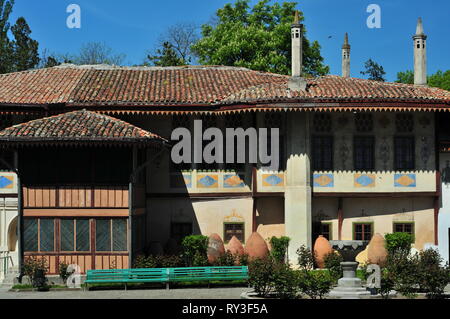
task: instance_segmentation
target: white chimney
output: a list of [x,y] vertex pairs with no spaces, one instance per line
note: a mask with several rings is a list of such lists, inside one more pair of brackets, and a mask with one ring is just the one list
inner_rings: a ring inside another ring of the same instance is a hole
[[295,15],[294,22],[291,27],[291,38],[292,48],[291,46],[292,54],[292,59],[291,63],[292,71],[292,76],[289,81],[288,85],[290,90],[306,90],[306,80],[301,77],[302,73],[302,63],[303,57],[302,46],[302,42],[303,37],[302,33],[303,29],[303,25],[299,23],[299,14],[296,10]]
[[414,84],[416,85],[427,86],[427,66],[426,47],[426,43],[427,37],[424,33],[423,26],[421,17],[419,18],[417,24],[416,33],[413,37],[414,43]]
[[344,43],[342,47],[342,77],[350,77],[350,52],[351,48],[349,44],[348,38],[348,34],[346,32],[345,34]]

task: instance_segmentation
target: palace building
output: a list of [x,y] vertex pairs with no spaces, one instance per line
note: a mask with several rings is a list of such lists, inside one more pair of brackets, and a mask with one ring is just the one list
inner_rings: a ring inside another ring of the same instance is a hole
[[[426,86],[426,37],[420,20],[414,38],[415,84],[386,83],[350,77],[350,46],[347,34],[342,49],[342,76],[333,75],[311,78],[302,75],[302,24],[292,24],[292,76],[264,73],[243,68],[219,66],[153,67],[78,66],[68,65],[0,75],[0,250],[11,259],[14,268],[28,256],[47,257],[51,273],[57,273],[59,262],[76,263],[83,269],[128,268],[136,256],[181,239],[188,234],[220,234],[226,243],[233,235],[243,242],[256,230],[265,238],[285,235],[291,238],[289,256],[295,263],[297,249],[302,243],[310,247],[319,234],[334,240],[368,240],[376,233],[407,232],[415,235],[415,249],[437,245],[448,261],[450,213],[450,92]],[[172,129],[183,127],[193,131],[194,120],[202,120],[203,128],[280,128],[280,166],[278,170],[267,170],[263,164],[204,164],[172,163],[170,155]]]

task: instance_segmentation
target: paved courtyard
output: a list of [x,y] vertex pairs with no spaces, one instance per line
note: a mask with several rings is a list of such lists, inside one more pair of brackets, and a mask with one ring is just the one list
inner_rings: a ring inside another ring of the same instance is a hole
[[240,299],[240,295],[244,292],[252,289],[244,287],[233,287],[223,288],[216,288],[175,289],[167,290],[158,289],[138,290],[112,290],[90,291],[61,291],[39,292],[9,292],[8,289],[0,288],[0,299]]

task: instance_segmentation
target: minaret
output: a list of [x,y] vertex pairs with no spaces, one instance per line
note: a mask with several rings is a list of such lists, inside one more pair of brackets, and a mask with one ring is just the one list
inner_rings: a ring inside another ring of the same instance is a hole
[[301,77],[302,73],[302,61],[303,57],[302,46],[302,42],[303,37],[302,33],[303,29],[303,25],[299,23],[299,13],[300,12],[296,11],[294,21],[291,27],[291,41],[292,45],[291,50],[292,59],[291,63],[292,71],[292,76],[290,80],[288,85],[291,90],[304,90],[306,87],[306,80]]
[[427,72],[426,49],[426,41],[427,37],[424,33],[423,26],[421,17],[419,18],[417,24],[416,33],[413,37],[414,43],[414,84],[418,85],[427,86]]
[[345,34],[344,43],[342,47],[342,77],[350,77],[350,52],[351,48],[349,44],[348,38],[348,34],[346,32]]

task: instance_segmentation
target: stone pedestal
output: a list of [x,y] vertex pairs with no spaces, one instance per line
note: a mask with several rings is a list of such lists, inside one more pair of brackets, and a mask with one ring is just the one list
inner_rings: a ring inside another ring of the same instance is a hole
[[362,287],[361,279],[356,277],[356,271],[358,266],[358,262],[342,262],[341,266],[343,270],[343,277],[338,280],[338,286],[330,292],[330,296],[338,296],[344,298],[357,298],[363,295],[368,295],[371,293]]

